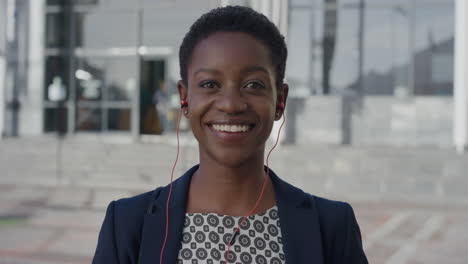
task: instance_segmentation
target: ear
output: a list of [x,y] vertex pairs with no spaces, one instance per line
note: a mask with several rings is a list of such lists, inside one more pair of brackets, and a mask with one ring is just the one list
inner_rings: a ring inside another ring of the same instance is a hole
[[[177,87],[180,99],[180,100],[184,100],[188,102],[187,98],[188,96],[188,89],[182,80],[179,80],[177,83]],[[187,116],[187,111],[183,111],[185,116]]]
[[185,99],[183,100],[187,100],[188,90],[186,86],[182,80],[179,80],[177,83],[177,87],[180,99],[180,100]]
[[[276,103],[277,105],[281,103],[285,104],[284,105],[284,107],[286,107],[287,100],[288,96],[289,86],[285,83],[284,82],[278,90],[277,98]],[[280,120],[282,116],[284,113],[285,108],[282,109],[277,109],[277,113],[279,113],[275,115],[275,120]]]

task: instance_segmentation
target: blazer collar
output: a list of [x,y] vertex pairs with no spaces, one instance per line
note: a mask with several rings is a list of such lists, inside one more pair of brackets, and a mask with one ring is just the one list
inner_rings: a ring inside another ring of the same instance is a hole
[[270,175],[275,191],[279,213],[280,221],[280,226],[282,234],[283,248],[286,259],[286,263],[324,263],[322,251],[321,235],[318,215],[313,197],[304,193],[303,191],[281,180],[274,172],[270,170]]
[[[321,237],[318,216],[312,196],[307,195],[301,190],[283,181],[270,169],[270,178],[274,186],[280,218],[283,246],[286,259],[286,263],[309,263],[313,260],[314,263],[323,263]],[[192,175],[198,169],[198,165],[188,170],[183,176],[173,182],[173,187],[169,209],[169,221],[168,238],[164,252],[163,261],[164,264],[175,263],[179,252],[186,209],[186,205],[189,187]],[[162,188],[154,204],[154,208],[153,212],[146,215],[144,221],[142,231],[142,238],[140,246],[140,257],[139,262],[143,264],[159,262],[160,254],[165,235],[166,215],[166,201],[170,190],[169,185]]]

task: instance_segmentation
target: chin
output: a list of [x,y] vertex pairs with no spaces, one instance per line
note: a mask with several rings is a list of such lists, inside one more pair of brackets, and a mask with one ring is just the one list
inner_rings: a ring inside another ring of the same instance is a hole
[[213,160],[217,163],[225,167],[232,168],[239,168],[245,166],[246,164],[250,164],[259,158],[263,163],[263,156],[264,148],[255,151],[251,150],[239,149],[223,149],[215,148],[211,151],[207,151],[207,153],[210,157]]

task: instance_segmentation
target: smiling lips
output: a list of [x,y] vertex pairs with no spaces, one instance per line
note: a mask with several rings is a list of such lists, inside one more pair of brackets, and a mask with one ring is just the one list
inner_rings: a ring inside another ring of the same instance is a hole
[[212,124],[213,129],[217,131],[224,132],[236,133],[241,132],[245,132],[249,130],[251,126],[247,125],[236,125],[218,124]]
[[223,121],[219,122],[213,122],[208,124],[209,128],[214,134],[217,137],[223,141],[233,143],[240,140],[244,139],[252,129],[255,125],[251,123],[243,121]]

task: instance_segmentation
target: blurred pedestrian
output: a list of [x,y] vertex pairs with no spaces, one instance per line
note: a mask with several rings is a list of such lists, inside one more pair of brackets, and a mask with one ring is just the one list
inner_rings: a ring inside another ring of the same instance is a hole
[[169,99],[165,83],[165,81],[160,81],[159,83],[159,87],[155,92],[153,96],[153,103],[155,104],[156,110],[157,111],[161,126],[161,132],[167,131],[168,129],[167,114],[169,110]]

